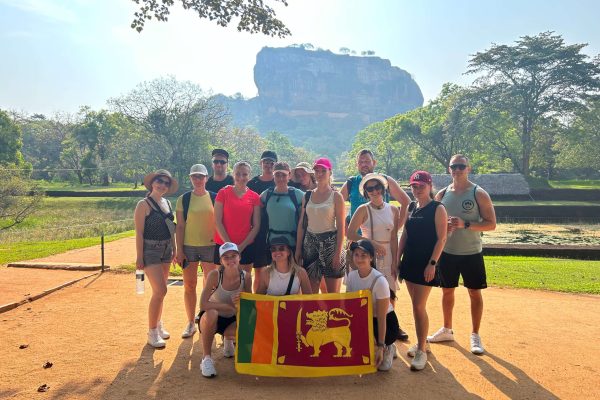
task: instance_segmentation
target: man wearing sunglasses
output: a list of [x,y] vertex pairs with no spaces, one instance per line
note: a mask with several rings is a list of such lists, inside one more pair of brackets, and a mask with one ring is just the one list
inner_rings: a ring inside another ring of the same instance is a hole
[[212,152],[212,158],[213,176],[209,177],[206,183],[206,190],[216,193],[225,186],[234,184],[233,177],[227,173],[228,160],[229,156],[228,152],[223,149],[214,149]]
[[482,354],[484,350],[479,333],[483,310],[483,302],[481,290],[487,287],[486,274],[482,252],[481,232],[494,230],[496,226],[496,218],[494,208],[490,197],[488,193],[468,179],[471,168],[468,158],[461,154],[456,154],[451,158],[448,170],[452,177],[452,183],[437,193],[435,200],[440,201],[446,208],[448,215],[448,237],[442,254],[438,262],[442,289],[442,304],[444,319],[444,326],[427,338],[430,343],[454,340],[452,325],[455,287],[458,287],[459,278],[462,274],[464,286],[468,289],[471,305],[472,331],[470,341],[472,354]]

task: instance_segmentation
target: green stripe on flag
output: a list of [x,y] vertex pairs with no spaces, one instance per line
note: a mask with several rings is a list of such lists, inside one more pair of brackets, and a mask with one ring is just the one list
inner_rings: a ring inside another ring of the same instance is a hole
[[252,359],[252,350],[257,314],[254,300],[240,299],[240,319],[238,322],[238,336],[237,340],[238,350],[238,357],[237,361],[240,363],[250,363]]

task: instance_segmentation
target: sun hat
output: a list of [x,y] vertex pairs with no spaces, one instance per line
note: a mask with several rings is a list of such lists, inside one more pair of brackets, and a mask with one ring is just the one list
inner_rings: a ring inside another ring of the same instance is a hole
[[264,151],[261,156],[261,161],[264,160],[270,160],[274,162],[277,162],[278,158],[277,159],[277,155],[275,152],[267,150],[268,151]]
[[300,162],[292,169],[292,173],[295,173],[295,170],[299,169],[303,169],[305,171],[310,174],[314,174],[314,171],[308,162]]
[[208,172],[206,167],[202,164],[196,164],[191,167],[189,175],[191,176],[194,175],[201,175],[208,176]]
[[278,245],[285,245],[290,248],[291,248],[291,245],[287,237],[283,236],[279,236],[274,238],[269,241],[269,246]]
[[376,180],[378,181],[383,185],[384,189],[388,189],[388,182],[386,176],[382,174],[378,173],[370,173],[362,177],[361,181],[359,185],[359,192],[362,196],[366,195],[364,193],[364,187],[367,182],[371,180]]
[[172,176],[170,172],[164,169],[159,169],[148,174],[144,177],[143,182],[144,186],[150,191],[152,191],[152,183],[156,177],[160,176],[164,176],[170,178],[171,184],[166,194],[176,193],[178,189],[178,183],[176,179]]
[[331,170],[332,170],[332,166],[331,161],[327,158],[323,157],[315,160],[315,161],[313,164],[313,171],[316,166],[320,166],[326,169]]
[[420,171],[415,171],[411,176],[409,182],[412,186],[413,183],[420,183],[431,184],[432,182],[432,178],[430,174],[426,171],[418,170]]
[[229,154],[226,150],[222,149],[217,148],[213,149],[211,155],[213,156],[218,155],[222,155],[229,159]]
[[222,257],[226,252],[233,251],[237,252],[239,255],[239,250],[236,244],[235,244],[231,242],[226,242],[222,244],[219,249],[219,257]]
[[369,253],[372,258],[375,258],[375,250],[373,244],[368,240],[362,239],[354,243],[353,241],[351,245],[350,246],[350,250],[353,251],[359,248],[368,253]]

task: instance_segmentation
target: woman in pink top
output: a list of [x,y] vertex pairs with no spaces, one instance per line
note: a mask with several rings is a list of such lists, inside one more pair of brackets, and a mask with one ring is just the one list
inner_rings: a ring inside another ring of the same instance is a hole
[[216,228],[215,241],[218,245],[215,250],[215,264],[219,263],[219,246],[226,242],[231,242],[236,244],[241,255],[240,265],[246,272],[250,273],[252,267],[254,255],[252,244],[260,228],[260,196],[247,187],[251,172],[251,166],[246,162],[242,161],[234,164],[234,186],[229,185],[221,189],[216,196],[214,208]]

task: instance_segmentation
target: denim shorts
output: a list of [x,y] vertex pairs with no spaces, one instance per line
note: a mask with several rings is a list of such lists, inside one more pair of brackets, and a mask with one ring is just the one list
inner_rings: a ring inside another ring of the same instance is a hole
[[170,264],[173,258],[173,248],[171,239],[163,240],[150,240],[144,239],[143,252],[143,256],[144,266],[169,263]]

